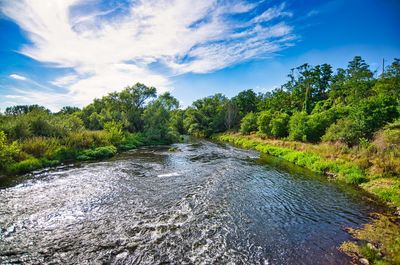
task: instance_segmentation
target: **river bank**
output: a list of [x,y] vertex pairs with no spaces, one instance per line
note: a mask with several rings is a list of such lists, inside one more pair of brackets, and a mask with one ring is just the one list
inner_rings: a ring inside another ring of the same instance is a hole
[[[277,140],[263,139],[256,135],[242,135],[237,133],[213,135],[214,140],[230,143],[243,148],[256,150],[260,152],[287,160],[299,166],[304,167],[312,171],[326,175],[328,178],[337,179],[344,182],[356,185],[362,189],[372,194],[392,208],[394,213],[398,215],[400,206],[400,180],[393,176],[389,176],[383,177],[370,174],[356,163],[350,160],[345,160],[346,156],[342,154],[336,146],[316,145],[294,142],[286,142],[282,140]],[[350,229],[349,232],[353,236],[356,241],[349,241],[345,242],[341,245],[341,249],[356,260],[362,263],[371,262],[374,264],[400,264],[400,230],[399,219],[397,215],[389,216],[379,214],[375,214],[370,222],[359,229]]]

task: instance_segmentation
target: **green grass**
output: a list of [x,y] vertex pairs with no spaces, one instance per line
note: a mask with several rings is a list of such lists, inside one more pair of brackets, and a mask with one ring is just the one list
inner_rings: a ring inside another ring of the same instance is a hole
[[294,150],[289,148],[274,145],[266,143],[260,139],[261,140],[252,139],[246,136],[229,134],[220,134],[213,137],[216,140],[228,142],[243,148],[250,149],[254,149],[260,152],[281,158],[291,162],[297,165],[318,173],[332,175],[336,175],[341,179],[350,184],[360,184],[367,181],[365,174],[361,168],[350,162],[339,159],[333,160],[329,160],[316,154],[311,152]]

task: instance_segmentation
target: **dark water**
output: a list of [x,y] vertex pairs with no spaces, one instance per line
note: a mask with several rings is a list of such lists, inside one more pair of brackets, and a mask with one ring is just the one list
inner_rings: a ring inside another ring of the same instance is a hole
[[256,152],[241,150],[228,146],[203,141],[194,143],[177,145],[179,152],[169,152],[164,148],[138,150],[126,153],[112,160],[43,172],[38,172],[13,184],[3,182],[0,192],[0,255],[3,262],[79,264],[288,264],[347,264],[350,260],[337,250],[338,245],[349,237],[343,229],[349,226],[357,226],[368,221],[368,214],[374,207],[363,198],[363,194],[347,186],[335,184],[278,160],[266,157],[261,160]]

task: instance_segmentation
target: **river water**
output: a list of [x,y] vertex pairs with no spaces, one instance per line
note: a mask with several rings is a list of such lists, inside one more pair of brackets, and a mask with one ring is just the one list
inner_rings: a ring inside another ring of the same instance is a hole
[[39,264],[237,264],[347,264],[350,260],[337,249],[341,242],[350,238],[343,228],[357,227],[368,221],[368,214],[376,209],[373,203],[367,202],[365,194],[346,185],[330,182],[324,178],[279,160],[265,156],[260,158],[257,152],[243,150],[227,145],[201,141],[176,145],[178,152],[169,152],[167,147],[150,148],[130,151],[106,161],[69,166],[34,173],[12,181],[2,180],[0,192],[0,262]]

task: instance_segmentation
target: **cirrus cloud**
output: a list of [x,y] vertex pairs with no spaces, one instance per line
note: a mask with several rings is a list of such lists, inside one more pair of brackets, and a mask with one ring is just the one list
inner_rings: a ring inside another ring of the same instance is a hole
[[[155,86],[162,92],[172,88],[171,76],[189,73],[208,73],[251,59],[269,56],[291,45],[295,37],[292,27],[281,19],[292,15],[283,4],[260,11],[258,3],[234,0],[230,1],[207,0],[199,1],[177,0],[146,0],[132,1],[123,6],[119,5],[103,9],[100,1],[91,1],[92,8],[88,8],[87,1],[75,0],[15,0],[1,2],[1,12],[19,25],[27,35],[31,43],[23,47],[20,52],[38,61],[57,67],[70,69],[71,73],[50,81],[52,85],[67,88],[66,96],[74,103],[80,105],[87,104],[94,98],[137,82],[141,82]],[[12,78],[22,80],[15,73]]]

